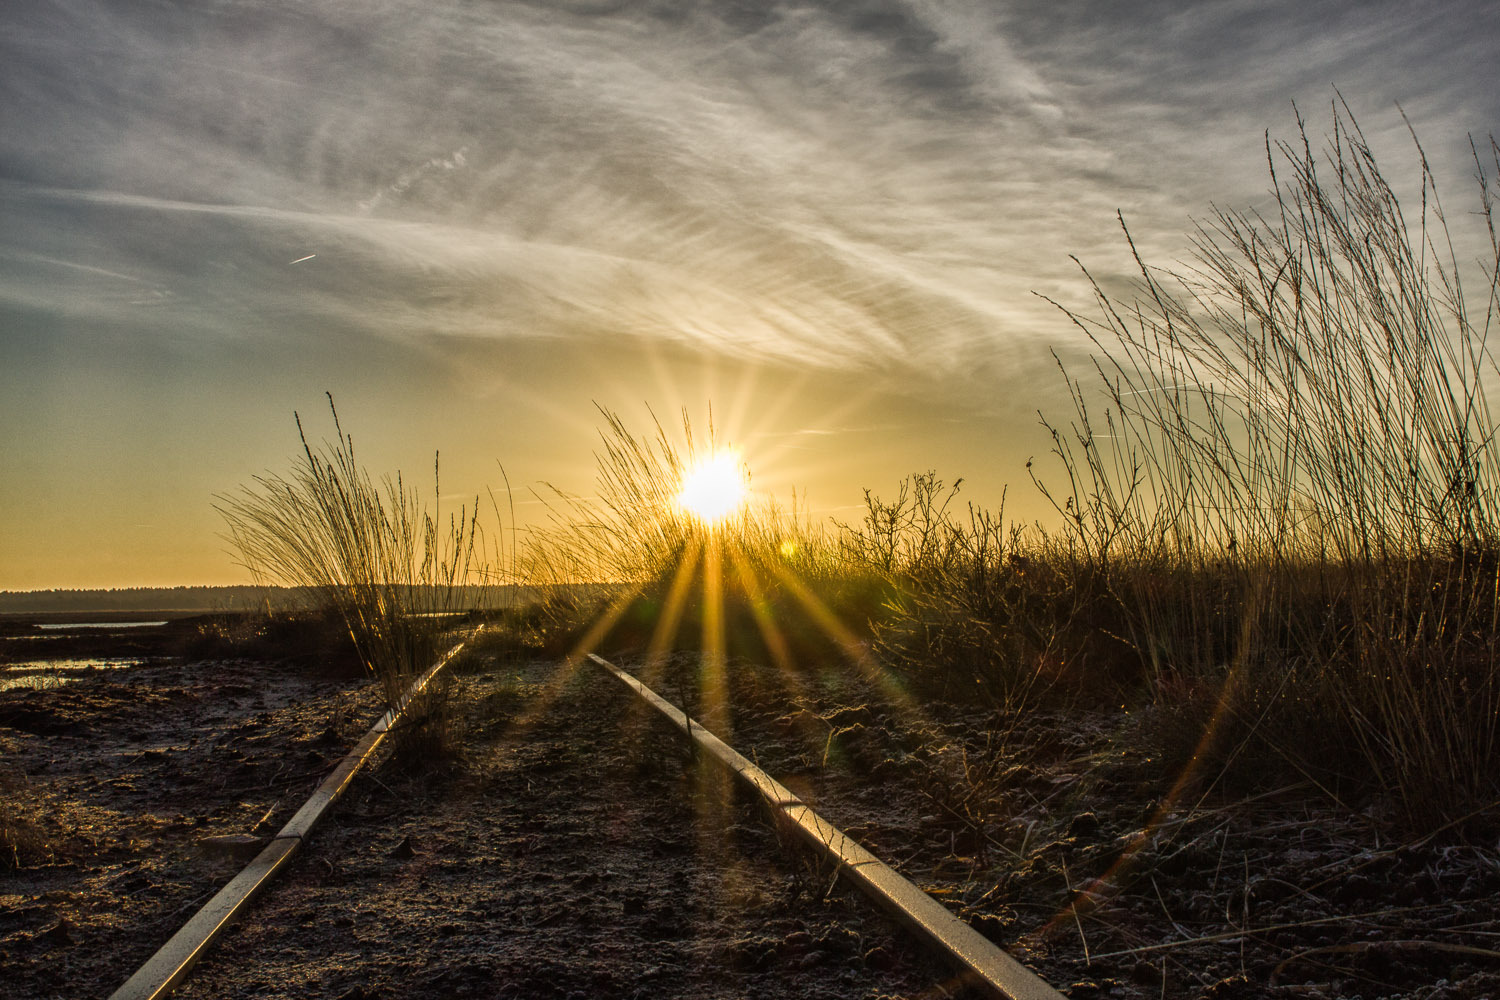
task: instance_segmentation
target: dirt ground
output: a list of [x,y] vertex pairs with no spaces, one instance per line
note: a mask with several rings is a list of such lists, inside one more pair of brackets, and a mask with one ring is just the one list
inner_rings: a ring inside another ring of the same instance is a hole
[[[1381,997],[1429,1000],[1500,996],[1500,843],[1471,829],[1408,843],[1376,811],[1340,808],[1313,788],[1293,785],[1247,801],[1165,770],[1151,745],[1118,740],[1127,715],[1001,717],[972,707],[913,704],[894,688],[835,664],[793,676],[754,663],[730,662],[722,695],[696,658],[681,654],[665,665],[618,660],[703,720],[854,837],[1072,997]],[[389,758],[361,777],[245,919],[225,934],[177,994],[194,997],[841,997],[971,997],[946,965],[766,822],[765,814],[602,671],[482,649],[457,665],[455,753],[417,765]],[[274,660],[201,659],[157,652],[129,669],[93,672],[61,687],[0,691],[0,778],[15,857],[0,872],[0,980],[8,997],[106,997],[244,864],[215,844],[216,835],[274,832],[380,713],[375,692],[354,675]]]

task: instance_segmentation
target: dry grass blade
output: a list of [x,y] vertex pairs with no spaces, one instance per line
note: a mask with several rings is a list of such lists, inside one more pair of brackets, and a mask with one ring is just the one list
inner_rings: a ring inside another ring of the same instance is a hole
[[1352,923],[1394,916],[1404,916],[1420,912],[1451,908],[1451,904],[1442,903],[1423,906],[1394,908],[1357,914],[1339,915],[1300,921],[1292,921],[1235,930],[1118,950],[1092,956],[1097,961],[1178,949],[1202,944],[1213,943],[1285,930],[1333,924]]
[[1280,962],[1274,969],[1267,983],[1268,988],[1275,988],[1281,976],[1287,968],[1300,961],[1319,956],[1336,954],[1361,955],[1373,952],[1400,951],[1410,952],[1423,951],[1492,959],[1500,959],[1500,951],[1465,945],[1419,939],[1409,940],[1386,940],[1355,942],[1347,944],[1326,946],[1301,951]]

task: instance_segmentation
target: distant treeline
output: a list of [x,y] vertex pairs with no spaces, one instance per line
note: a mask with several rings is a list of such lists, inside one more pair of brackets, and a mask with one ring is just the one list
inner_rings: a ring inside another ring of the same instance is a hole
[[0,612],[105,611],[242,611],[265,607],[268,600],[272,607],[284,607],[304,599],[305,593],[291,588],[247,586],[180,586],[176,587],[142,587],[107,589],[61,589],[22,591],[0,591]]
[[[105,589],[62,589],[23,591],[0,591],[0,613],[22,613],[108,611],[159,611],[226,612],[265,609],[280,610],[321,604],[314,591],[306,588],[243,586],[211,586],[148,587]],[[466,608],[491,608],[508,606],[522,597],[517,588],[509,586],[467,587],[460,595],[459,605]]]

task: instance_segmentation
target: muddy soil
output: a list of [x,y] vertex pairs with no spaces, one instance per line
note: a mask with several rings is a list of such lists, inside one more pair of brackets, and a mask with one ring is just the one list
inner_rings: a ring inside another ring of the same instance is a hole
[[291,671],[283,663],[146,661],[127,668],[93,672],[74,682],[38,690],[23,687],[0,692],[0,812],[10,856],[0,861],[0,974],[7,996],[107,996],[243,864],[218,845],[216,838],[265,832],[299,804],[377,715],[376,693],[365,684]]
[[[836,664],[792,674],[745,662],[727,663],[722,687],[696,658],[680,654],[665,664],[621,660],[875,852],[1068,995],[1079,997],[1381,997],[1429,1000],[1500,996],[1500,845],[1482,821],[1414,842],[1374,808],[1342,806],[1303,784],[1232,797],[1207,777],[1168,769],[1148,739],[1120,739],[1141,722],[1123,714],[1005,716],[972,707],[914,703],[894,687]],[[454,753],[417,764],[391,757],[360,778],[250,914],[220,940],[178,995],[198,997],[871,997],[969,996],[950,969],[798,847],[779,840],[763,811],[601,671],[482,649],[457,666]],[[243,864],[212,848],[214,834],[273,831],[379,713],[369,686],[271,662],[157,662],[43,691],[0,691],[0,739],[8,814],[31,827],[40,846],[0,875],[0,980],[15,997],[106,996]]]

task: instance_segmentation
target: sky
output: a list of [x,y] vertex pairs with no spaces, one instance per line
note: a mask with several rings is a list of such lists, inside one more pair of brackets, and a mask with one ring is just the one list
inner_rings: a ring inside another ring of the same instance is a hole
[[1337,87],[1398,185],[1414,182],[1416,157],[1397,104],[1417,131],[1451,207],[1473,192],[1467,137],[1500,132],[1500,5],[1487,2],[1071,2],[483,0],[8,0],[0,6],[0,589],[239,583],[250,579],[225,542],[213,498],[294,462],[299,413],[314,439],[332,434],[327,392],[370,469],[426,477],[439,453],[445,505],[511,483],[520,520],[536,517],[547,484],[588,496],[604,407],[642,430],[688,417],[742,449],[758,492],[805,497],[815,519],[857,520],[863,488],[887,495],[911,471],[964,479],[964,497],[1026,519],[1045,515],[1024,463],[1048,450],[1037,411],[1066,418],[1066,392],[1051,353],[1081,359],[1080,335],[1049,300],[1087,311],[1092,297],[1073,256],[1109,287],[1124,287],[1133,266],[1115,214],[1122,212],[1145,259],[1165,267],[1188,259],[1195,220],[1268,202],[1265,138],[1292,138],[1300,108],[1315,139],[1327,133]]

